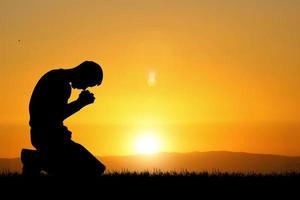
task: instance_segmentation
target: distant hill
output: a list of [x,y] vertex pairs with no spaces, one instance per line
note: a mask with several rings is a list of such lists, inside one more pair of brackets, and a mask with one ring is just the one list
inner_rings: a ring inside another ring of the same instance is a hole
[[244,153],[230,152],[216,151],[214,152],[203,152],[181,153],[163,153],[147,156],[142,156],[138,155],[134,156],[115,156],[98,158],[106,165],[109,170],[137,170],[137,171],[146,169],[147,170],[159,169],[163,171],[169,171],[173,170],[178,171],[184,170],[193,171],[212,171],[217,170],[223,172],[259,172],[263,173],[270,172],[278,172],[295,171],[300,172],[300,157],[293,157],[274,155]]
[[[213,152],[202,152],[180,153],[161,153],[150,155],[110,156],[98,157],[107,167],[108,171],[118,171],[122,170],[137,171],[142,171],[147,170],[151,171],[155,170],[168,171],[180,171],[184,170],[191,171],[209,171],[232,172],[258,172],[263,173],[280,172],[293,171],[300,172],[300,157],[292,157],[275,155],[257,154],[234,152],[217,151]],[[22,165],[19,158],[14,159],[0,159],[0,171],[10,170],[11,171],[20,171]]]

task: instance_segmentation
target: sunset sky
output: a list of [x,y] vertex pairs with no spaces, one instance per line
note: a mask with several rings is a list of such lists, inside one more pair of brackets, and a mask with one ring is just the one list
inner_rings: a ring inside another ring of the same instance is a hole
[[[102,86],[90,89],[95,95],[96,101],[64,122],[73,133],[73,139],[88,148],[95,155],[123,155],[164,151],[169,152],[214,151],[221,150],[290,155],[300,155],[300,1],[292,0],[119,0],[0,0],[0,157],[17,157],[22,147],[32,148],[29,136],[29,117],[28,106],[31,93],[38,79],[49,70],[57,68],[71,68],[86,60],[92,60],[100,64],[105,72]],[[75,90],[71,100],[77,99],[79,92]],[[148,145],[148,149],[142,149]]]

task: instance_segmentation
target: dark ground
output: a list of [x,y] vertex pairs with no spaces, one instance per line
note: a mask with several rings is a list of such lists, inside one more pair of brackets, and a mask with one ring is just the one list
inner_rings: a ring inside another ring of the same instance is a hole
[[110,173],[98,178],[91,178],[67,177],[61,178],[45,176],[37,177],[23,177],[18,174],[3,174],[0,177],[0,187],[3,192],[7,192],[10,195],[18,195],[27,196],[31,198],[50,197],[58,197],[65,194],[69,197],[78,195],[95,199],[95,195],[101,199],[108,199],[103,197],[114,197],[146,199],[151,198],[160,199],[164,197],[180,199],[202,199],[202,197],[207,197],[236,198],[240,199],[251,198],[259,199],[263,197],[269,199],[272,197],[281,197],[285,199],[300,199],[300,173],[270,174],[265,175],[261,174],[213,173],[158,173],[151,174],[147,172],[139,173],[134,173],[125,172],[121,173]]

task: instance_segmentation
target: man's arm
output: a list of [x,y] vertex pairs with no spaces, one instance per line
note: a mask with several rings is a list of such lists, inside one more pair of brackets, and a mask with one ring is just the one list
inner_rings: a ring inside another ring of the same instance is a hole
[[85,106],[81,104],[80,101],[76,100],[68,104],[67,105],[64,111],[63,116],[63,120],[64,120],[70,116],[77,112],[82,108]]
[[86,90],[81,92],[78,99],[68,104],[64,110],[63,116],[63,120],[64,120],[70,116],[77,112],[82,108],[94,102],[95,98],[93,94]]

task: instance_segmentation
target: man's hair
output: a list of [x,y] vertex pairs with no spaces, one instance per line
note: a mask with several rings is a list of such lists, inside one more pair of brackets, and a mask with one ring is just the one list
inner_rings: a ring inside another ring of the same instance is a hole
[[79,72],[78,74],[80,77],[81,78],[85,80],[90,80],[94,82],[95,82],[96,85],[100,85],[103,79],[103,73],[102,69],[100,65],[92,61],[85,61],[79,65],[76,68],[75,66],[75,70]]

